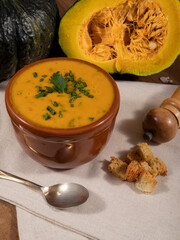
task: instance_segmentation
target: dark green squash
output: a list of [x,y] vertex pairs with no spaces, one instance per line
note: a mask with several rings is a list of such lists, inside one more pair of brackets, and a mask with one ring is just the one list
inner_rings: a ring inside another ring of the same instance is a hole
[[9,79],[17,70],[30,63],[40,59],[48,57],[52,46],[55,35],[57,19],[57,6],[55,0],[31,0],[33,1],[25,0],[1,0],[0,5],[0,82]]

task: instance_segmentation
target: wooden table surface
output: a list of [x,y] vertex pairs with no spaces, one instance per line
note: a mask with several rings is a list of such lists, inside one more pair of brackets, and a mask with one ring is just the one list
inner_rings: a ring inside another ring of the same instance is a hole
[[[17,225],[16,210],[15,206],[1,200],[0,201],[0,240],[19,240],[18,229]],[[175,84],[179,85],[180,83],[180,55],[176,60],[172,66],[157,74],[151,75],[152,76],[140,77],[136,76],[127,74],[119,75],[121,74],[117,74],[111,75],[117,80],[137,81],[146,82],[160,83],[164,84],[163,78],[168,79],[172,81],[168,83],[170,84]],[[59,8],[60,16],[63,16],[64,12],[76,1],[74,0],[56,0]],[[62,56],[63,54],[60,48],[57,43],[54,48],[55,48],[55,51],[53,51],[52,56]]]

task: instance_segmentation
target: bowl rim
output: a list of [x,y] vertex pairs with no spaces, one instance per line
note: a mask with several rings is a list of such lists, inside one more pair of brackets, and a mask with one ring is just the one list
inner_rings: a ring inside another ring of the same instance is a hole
[[[44,135],[53,136],[70,136],[77,135],[90,132],[91,131],[100,126],[106,122],[108,122],[112,117],[113,116],[117,114],[120,106],[120,95],[119,90],[115,81],[113,77],[107,72],[98,66],[94,64],[80,59],[65,57],[55,57],[51,58],[47,58],[36,61],[25,66],[15,73],[8,83],[5,93],[5,102],[7,111],[12,121],[16,120],[17,123],[23,127],[31,132],[31,131],[36,132],[38,132]],[[91,66],[95,68],[104,73],[111,83],[113,87],[114,91],[114,100],[108,112],[99,119],[92,123],[87,125],[75,128],[70,128],[64,129],[56,128],[44,127],[40,125],[37,125],[29,121],[24,119],[14,110],[9,97],[10,93],[10,89],[13,82],[16,77],[24,71],[30,67],[37,64],[43,62],[54,61],[56,60],[63,60],[80,62]]]

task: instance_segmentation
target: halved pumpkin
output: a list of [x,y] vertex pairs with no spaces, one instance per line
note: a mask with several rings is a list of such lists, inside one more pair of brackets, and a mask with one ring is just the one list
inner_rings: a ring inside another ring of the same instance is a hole
[[179,0],[97,0],[80,0],[73,5],[66,13],[61,20],[59,30],[59,44],[66,55],[70,57],[82,59],[93,63],[103,68],[108,72],[113,73],[117,72],[124,73],[129,73],[137,75],[148,75],[159,72],[172,64],[180,52],[180,4]]

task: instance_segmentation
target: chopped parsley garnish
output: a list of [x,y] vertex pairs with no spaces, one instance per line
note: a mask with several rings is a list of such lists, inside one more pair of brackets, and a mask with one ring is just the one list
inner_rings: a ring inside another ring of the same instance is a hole
[[94,119],[94,117],[89,117],[88,119],[91,121],[95,120]]
[[43,115],[44,119],[47,120],[50,118],[51,118],[49,114],[47,113]]
[[53,115],[57,114],[56,113],[56,111],[55,111],[49,106],[48,105],[47,110]]
[[38,76],[37,72],[34,72],[33,75],[33,77],[38,77]]
[[56,107],[60,105],[55,101],[51,103],[54,104],[52,105]]
[[76,99],[82,97],[79,95],[74,95],[76,96],[71,96],[70,101],[69,99],[69,103],[71,103],[75,101]]
[[[36,98],[44,97],[52,93],[58,93],[55,95],[60,96],[65,96],[61,94],[63,93],[68,94],[70,98],[69,97],[69,101],[70,107],[74,107],[74,101],[77,99],[82,97],[83,95],[89,98],[94,98],[94,97],[87,88],[88,87],[85,81],[84,81],[80,78],[76,79],[74,75],[71,70],[70,71],[64,74],[64,75],[59,72],[59,71],[52,74],[52,75],[49,79],[50,84],[53,84],[50,86],[35,86],[38,90],[38,94],[35,95]],[[58,107],[57,110],[58,113],[60,118],[64,117],[63,116],[62,112],[66,112],[62,104],[58,103],[55,101],[53,101],[52,104],[54,107]],[[49,106],[45,109],[48,110],[52,115],[56,115],[56,111],[50,106]],[[76,119],[72,119],[69,124],[69,128],[74,126],[74,120]],[[43,114],[44,119],[46,120],[50,118],[50,116],[47,112],[44,116]],[[44,81],[45,80],[43,79],[47,77],[47,75],[41,75],[40,82]],[[38,75],[35,71],[33,74],[34,77],[38,77]],[[95,119],[91,116],[88,120],[92,121]]]
[[89,94],[88,97],[90,98],[94,98],[94,96]]
[[73,127],[74,125],[74,123],[75,119],[72,119],[69,123],[69,127]]
[[54,90],[52,87],[46,86],[45,85],[46,91],[47,93],[51,93],[55,91]]
[[40,91],[42,91],[42,87],[40,86],[34,86]]
[[74,80],[74,76],[71,70],[69,72],[69,76],[70,76],[72,80]]
[[34,96],[37,98],[44,97],[48,94],[44,92],[41,92],[36,95]]
[[33,75],[33,77],[38,77],[38,76],[37,72],[34,72]]
[[59,111],[59,117],[62,118],[63,116],[62,111]]

